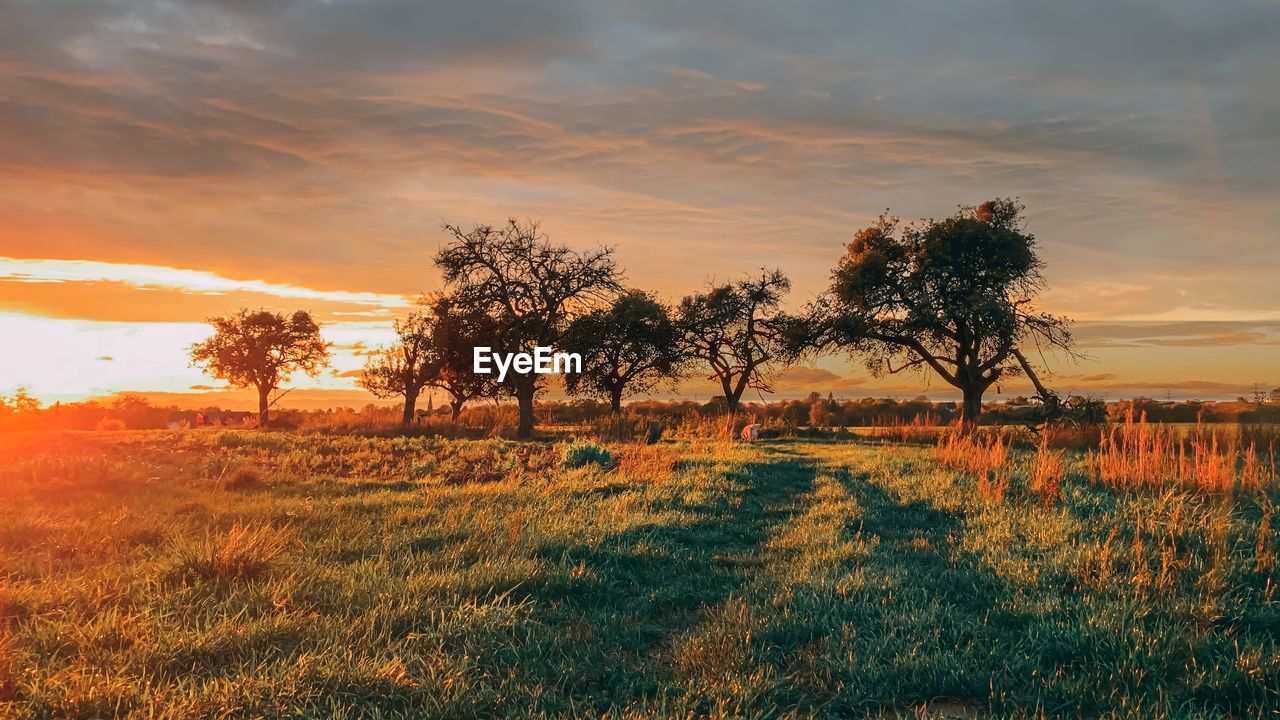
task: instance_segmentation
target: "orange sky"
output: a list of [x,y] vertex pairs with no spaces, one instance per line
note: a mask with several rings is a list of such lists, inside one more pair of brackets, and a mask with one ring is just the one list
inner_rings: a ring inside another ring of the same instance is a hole
[[[993,0],[940,4],[923,17],[902,7],[848,8],[816,2],[698,6],[532,0],[439,7],[396,0],[299,0],[293,4],[210,2],[48,4],[22,0],[0,6],[0,317],[0,334],[14,344],[0,359],[0,394],[25,385],[44,400],[77,399],[122,391],[185,393],[204,401],[214,384],[186,364],[185,347],[207,333],[201,319],[242,306],[314,310],[337,351],[334,372],[300,385],[296,398],[359,405],[369,399],[351,385],[361,348],[381,342],[416,293],[440,286],[429,259],[443,240],[440,223],[499,222],[509,215],[540,218],[553,239],[576,245],[613,244],[630,283],[674,300],[706,283],[777,265],[794,279],[796,306],[818,293],[849,235],[887,207],[906,217],[938,216],[997,195],[1021,197],[1049,268],[1045,308],[1077,318],[1084,364],[1050,360],[1061,389],[1118,396],[1231,397],[1280,383],[1280,207],[1279,118],[1280,11],[1266,3],[1228,8],[1208,2],[1165,7],[1126,1],[1037,6]],[[871,381],[858,364],[832,357],[784,377],[779,394],[951,394],[918,376]],[[683,392],[705,398],[711,390],[691,383]]]

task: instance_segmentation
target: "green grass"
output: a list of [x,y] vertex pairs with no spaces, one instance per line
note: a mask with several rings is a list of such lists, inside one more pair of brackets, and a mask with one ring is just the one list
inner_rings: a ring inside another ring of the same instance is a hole
[[1069,476],[1061,503],[1048,507],[1022,486],[1020,469],[1004,503],[984,502],[971,478],[938,467],[929,449],[852,442],[678,443],[648,447],[611,444],[590,452],[551,445],[209,431],[16,436],[0,449],[0,717],[263,717],[847,717],[944,714],[1019,717],[1270,717],[1280,711],[1280,612],[1273,575],[1274,495],[1225,500],[1171,491],[1117,494]]

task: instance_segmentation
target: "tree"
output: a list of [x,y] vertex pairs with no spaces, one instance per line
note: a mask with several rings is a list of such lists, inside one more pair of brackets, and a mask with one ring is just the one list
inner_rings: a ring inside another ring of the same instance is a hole
[[886,215],[854,236],[833,274],[831,289],[814,309],[810,340],[815,348],[836,346],[863,353],[874,376],[926,367],[963,393],[962,420],[967,429],[975,426],[981,413],[983,393],[996,382],[1011,376],[1026,374],[1048,406],[1057,397],[1044,387],[1021,347],[1030,341],[1042,349],[1061,350],[1073,355],[1068,319],[1038,311],[1032,301],[1045,286],[1034,236],[1026,232],[1022,205],[1014,200],[996,199],[975,207],[963,207],[951,217],[902,226],[898,218]]
[[582,372],[566,374],[566,388],[571,395],[608,398],[613,413],[620,413],[622,399],[626,396],[646,391],[664,377],[675,377],[682,357],[677,328],[666,306],[640,290],[632,290],[621,295],[608,308],[598,309],[579,317],[568,327],[560,341],[560,349],[579,353],[583,359]]
[[42,403],[31,394],[28,388],[19,386],[11,396],[0,396],[0,411],[18,414],[25,414],[34,412],[40,409]]
[[213,337],[190,347],[190,361],[216,378],[226,381],[235,387],[254,388],[258,393],[259,424],[264,428],[267,424],[271,393],[297,371],[313,377],[328,364],[330,344],[321,339],[318,326],[307,312],[298,311],[289,316],[264,310],[254,311],[243,309],[233,314],[209,318],[209,322],[215,330]]
[[422,390],[440,371],[440,355],[433,342],[434,324],[430,315],[417,310],[406,318],[393,322],[397,339],[394,345],[376,348],[368,357],[358,384],[379,398],[402,397],[403,401],[402,424],[408,426],[414,421],[417,400]]
[[[437,254],[435,261],[458,304],[468,312],[484,313],[495,320],[495,352],[532,352],[536,346],[553,347],[570,320],[622,289],[610,247],[580,253],[562,245],[553,245],[534,221],[519,222],[512,218],[502,226],[477,225],[467,232],[455,225],[445,225],[453,240]],[[534,426],[533,399],[543,383],[540,374],[509,371],[502,385],[504,391],[517,398],[519,410],[518,438],[531,438]]]
[[498,331],[494,319],[481,309],[468,309],[453,296],[442,294],[430,302],[430,314],[433,320],[431,333],[432,343],[438,362],[436,373],[428,380],[427,385],[444,390],[450,398],[451,421],[457,423],[463,406],[471,400],[497,394],[497,385],[492,376],[473,372],[473,348],[480,346],[494,347],[497,343]]
[[778,270],[762,269],[760,275],[709,288],[706,292],[685,297],[679,306],[678,321],[686,354],[706,364],[712,370],[709,378],[720,384],[728,414],[737,414],[741,398],[747,388],[769,392],[771,375],[790,359],[787,339],[795,320],[779,310],[783,296],[790,288],[789,280]]

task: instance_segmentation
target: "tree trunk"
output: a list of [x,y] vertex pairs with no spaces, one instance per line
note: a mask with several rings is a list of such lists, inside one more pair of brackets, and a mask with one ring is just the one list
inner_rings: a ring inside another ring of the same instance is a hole
[[407,427],[413,424],[415,420],[416,402],[419,394],[412,392],[406,392],[402,420],[402,425]]
[[726,393],[725,396],[727,414],[732,415],[737,415],[740,408],[740,397],[732,393]]
[[259,401],[258,405],[259,425],[260,428],[266,428],[268,423],[269,409],[269,398],[271,387],[258,387],[258,393]]
[[520,439],[532,439],[535,421],[534,414],[534,401],[535,387],[533,382],[520,384],[517,389],[517,396],[519,412],[519,420],[516,437]]
[[619,384],[612,387],[610,397],[611,409],[611,413],[616,415],[621,413],[621,404],[623,389],[622,385]]
[[727,379],[722,379],[723,396],[725,400],[727,414],[731,416],[736,416],[740,406],[740,400],[743,388],[740,387],[735,389]]
[[971,385],[963,388],[962,429],[966,433],[971,432],[978,426],[978,422],[982,409],[982,397],[985,390],[979,385]]
[[450,401],[451,418],[451,422],[456,425],[459,422],[460,414],[465,401],[459,398],[455,398]]

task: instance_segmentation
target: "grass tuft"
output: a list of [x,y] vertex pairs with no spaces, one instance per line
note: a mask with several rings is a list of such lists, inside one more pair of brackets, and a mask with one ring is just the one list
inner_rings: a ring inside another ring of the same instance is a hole
[[239,467],[226,474],[222,480],[221,484],[222,490],[233,491],[259,490],[265,487],[266,483],[259,471],[250,467]]
[[265,576],[275,567],[278,561],[294,543],[292,535],[286,530],[277,529],[268,525],[250,526],[236,522],[222,537],[210,536],[201,541],[192,542],[178,548],[177,575],[184,578],[195,577],[206,580],[219,580],[225,583],[256,580]]

